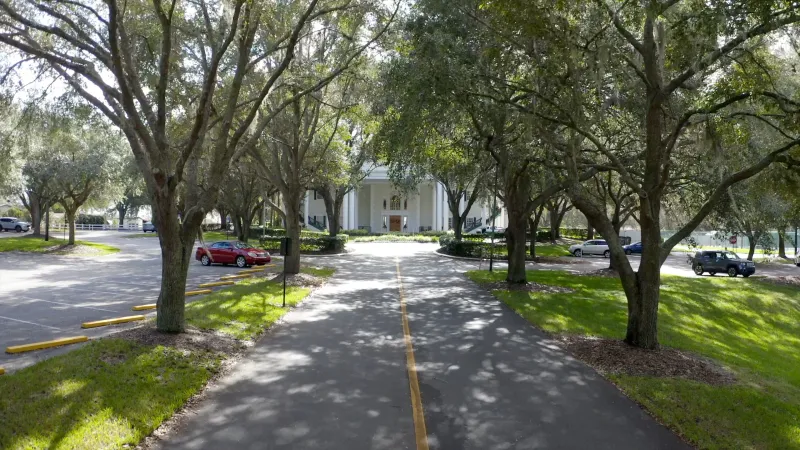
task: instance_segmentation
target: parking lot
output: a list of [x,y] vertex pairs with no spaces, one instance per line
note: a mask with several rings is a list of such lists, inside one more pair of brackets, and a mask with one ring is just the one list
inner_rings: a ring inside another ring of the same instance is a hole
[[[27,343],[80,335],[95,337],[123,329],[126,325],[88,329],[80,329],[83,322],[140,314],[131,310],[133,306],[157,302],[161,276],[160,250],[157,238],[130,239],[118,232],[79,232],[78,238],[120,247],[120,252],[112,255],[96,257],[62,256],[21,253],[0,253],[0,348]],[[187,290],[192,290],[202,283],[218,281],[220,276],[234,274],[241,269],[231,266],[217,266],[205,267],[193,259],[189,271]],[[53,349],[12,355],[0,353],[0,365],[11,371],[63,350]],[[0,233],[4,235],[18,236],[18,233]],[[188,301],[203,297],[188,297]]]

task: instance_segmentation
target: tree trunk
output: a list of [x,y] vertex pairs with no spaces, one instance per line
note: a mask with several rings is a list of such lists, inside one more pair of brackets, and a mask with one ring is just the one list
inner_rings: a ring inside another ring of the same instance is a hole
[[749,243],[749,250],[747,260],[751,261],[753,260],[757,242],[760,237],[760,234],[756,234],[752,235],[747,235]]
[[196,211],[180,220],[177,205],[177,195],[173,190],[153,199],[153,222],[158,226],[158,237],[161,249],[162,276],[159,296],[157,302],[157,312],[156,325],[158,330],[162,332],[176,333],[183,332],[185,328],[185,294],[187,275],[195,241],[199,234],[202,221],[205,215],[205,211]]
[[343,205],[343,201],[348,192],[342,192],[338,189],[329,189],[328,187],[324,187],[316,191],[322,195],[328,219],[329,226],[328,228],[329,236],[334,237],[339,234],[340,221]]
[[509,222],[506,231],[506,242],[508,254],[508,273],[506,281],[510,283],[516,283],[523,284],[527,282],[526,269],[526,256],[527,244],[526,239],[527,217],[509,209]]
[[593,225],[588,225],[587,228],[587,240],[591,240],[595,238],[594,237],[595,232],[593,227],[591,226]]
[[557,219],[558,213],[557,208],[549,209],[550,238],[551,243],[556,243],[558,236],[559,232],[558,225],[558,217]]
[[33,229],[33,235],[37,237],[41,236],[41,205],[39,199],[31,197],[31,202],[29,212],[31,216]]
[[301,201],[301,197],[304,192],[302,189],[295,195],[284,195],[285,206],[286,210],[286,236],[291,239],[290,255],[285,257],[284,263],[285,265],[285,270],[287,274],[296,274],[300,272],[300,245],[301,229],[300,224],[297,218],[300,214]]
[[[633,277],[626,271],[620,271],[620,276],[628,301],[628,321],[625,341],[632,346],[648,349],[658,349],[658,341],[657,324],[660,295],[660,282],[661,252],[660,233],[656,218],[650,218],[648,214],[642,214],[642,240],[643,250],[639,268]],[[623,257],[625,253],[615,252]],[[643,204],[642,209],[647,207]]]
[[69,236],[67,245],[75,245],[75,216],[76,210],[70,210],[65,207],[65,217],[68,223]]
[[119,217],[119,227],[122,227],[124,224],[124,219],[126,215],[127,211],[128,208],[123,206],[118,205],[117,208],[118,213]]
[[451,205],[450,211],[451,209],[452,222],[454,233],[454,237],[456,241],[461,241],[463,237],[463,233],[462,218],[458,210],[458,204],[454,210]]
[[227,230],[228,226],[227,219],[227,211],[226,211],[222,209],[217,209],[217,210],[220,215],[220,227],[222,231]]
[[242,226],[241,219],[238,214],[234,213],[232,213],[232,219],[234,227],[234,233],[237,237],[237,239],[241,240],[243,236],[242,235]]
[[784,228],[781,227],[778,231],[778,257],[786,259],[787,258],[786,254],[785,243],[785,232]]

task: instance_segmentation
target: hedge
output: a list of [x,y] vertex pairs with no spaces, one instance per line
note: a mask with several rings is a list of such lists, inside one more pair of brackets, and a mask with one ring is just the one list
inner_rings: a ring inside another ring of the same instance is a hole
[[[315,236],[301,235],[300,240],[300,251],[303,253],[342,253],[345,251],[345,246],[350,236],[344,234],[340,234],[334,237],[317,233]],[[276,252],[280,250],[280,243],[284,236],[264,236],[259,238],[260,243],[263,248],[269,251]]]
[[101,225],[105,224],[105,216],[93,215],[79,214],[74,222],[77,224],[84,224]]

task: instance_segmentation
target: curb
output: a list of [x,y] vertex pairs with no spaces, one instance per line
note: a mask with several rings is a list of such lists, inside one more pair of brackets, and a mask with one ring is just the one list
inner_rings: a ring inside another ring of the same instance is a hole
[[201,288],[213,287],[226,286],[236,284],[232,281],[220,281],[218,282],[205,283],[197,286]]
[[134,306],[132,308],[133,311],[137,311],[148,310],[156,309],[157,305],[158,304],[152,303],[154,304],[149,304]]
[[93,328],[111,325],[136,321],[144,320],[146,316],[142,315],[137,315],[133,316],[129,316],[117,318],[102,320],[98,321],[86,322],[81,325],[82,328]]
[[200,289],[202,290],[187,291],[185,292],[185,296],[189,297],[194,296],[208,294],[212,292],[212,290],[208,289]]
[[240,274],[236,275],[229,275],[220,277],[220,280],[224,281],[233,280],[252,278],[252,274]]
[[15,346],[6,347],[6,353],[12,354],[50,348],[88,341],[90,339],[86,336],[78,336],[74,337],[64,338],[59,339]]

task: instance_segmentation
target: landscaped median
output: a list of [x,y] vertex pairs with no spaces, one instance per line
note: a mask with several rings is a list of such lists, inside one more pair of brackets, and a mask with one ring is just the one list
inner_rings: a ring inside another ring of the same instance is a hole
[[75,246],[68,246],[66,240],[51,238],[47,242],[41,237],[27,236],[6,238],[0,239],[0,252],[10,252],[14,251],[21,252],[60,254],[73,254],[97,256],[105,255],[115,253],[120,251],[120,249],[109,245],[83,241],[76,241]]
[[242,351],[246,342],[256,339],[270,326],[334,272],[331,268],[302,268],[302,274],[288,280],[286,308],[281,308],[283,287],[272,272],[262,277],[248,279],[226,289],[217,291],[186,305],[187,332],[182,334],[163,334],[155,331],[153,320],[143,326],[90,342],[84,346],[0,378],[0,449],[48,448],[53,449],[109,449],[135,446],[180,408],[218,372],[224,360]]
[[[461,241],[458,241],[451,235],[439,237],[440,248],[439,252],[447,255],[468,258],[484,259],[489,257],[492,252],[495,259],[504,260],[508,260],[508,250],[505,241],[498,240],[494,242],[493,253],[492,250],[492,243],[483,236],[477,235],[467,235],[463,236]],[[535,248],[536,258],[548,258],[569,257],[569,243],[536,243]],[[530,260],[535,260],[527,253],[526,258]],[[574,258],[569,261],[576,261]]]
[[574,354],[592,365],[665,424],[700,448],[744,448],[777,449],[800,448],[800,298],[796,286],[779,286],[760,280],[664,277],[659,312],[659,339],[663,348],[656,352],[634,349],[620,343],[625,331],[627,308],[619,280],[613,277],[579,276],[562,272],[528,271],[529,286],[508,290],[503,286],[504,272],[468,272],[469,278],[492,289],[495,296],[536,326],[554,335]]

